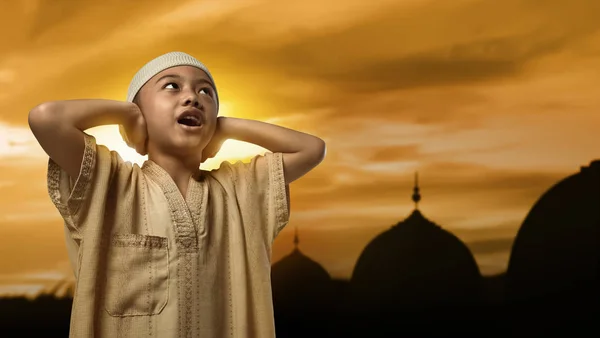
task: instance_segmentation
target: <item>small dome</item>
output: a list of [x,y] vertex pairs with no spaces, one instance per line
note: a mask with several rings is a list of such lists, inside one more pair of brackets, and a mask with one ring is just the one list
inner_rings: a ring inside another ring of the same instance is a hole
[[510,299],[515,300],[551,295],[554,299],[558,294],[566,292],[565,296],[570,298],[577,294],[585,298],[588,293],[598,282],[600,226],[600,161],[594,161],[587,167],[583,167],[581,171],[560,181],[543,194],[527,215],[515,239],[507,271],[507,295]]
[[272,266],[271,275],[274,305],[277,311],[288,311],[292,310],[298,312],[310,311],[314,312],[319,305],[327,302],[331,294],[332,280],[327,271],[319,264],[302,253],[298,248],[298,238],[296,233],[295,239],[296,247],[291,253],[280,260]]
[[327,283],[331,281],[330,275],[328,273],[320,264],[306,256],[296,247],[292,252],[273,265],[272,269],[273,283],[283,283],[287,284],[292,283],[297,283],[299,278],[305,281],[309,281],[313,283]]

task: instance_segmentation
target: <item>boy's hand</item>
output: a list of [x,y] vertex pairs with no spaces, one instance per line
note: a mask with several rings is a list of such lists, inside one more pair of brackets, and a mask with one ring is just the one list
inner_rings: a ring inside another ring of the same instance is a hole
[[207,159],[212,158],[216,155],[222,146],[227,137],[224,131],[223,124],[226,118],[221,116],[217,118],[217,122],[216,126],[215,131],[211,139],[205,148],[203,149],[201,162],[205,162]]
[[140,108],[136,104],[130,116],[127,120],[127,124],[119,125],[120,134],[128,145],[136,150],[141,156],[147,155],[147,143],[148,139],[146,122]]

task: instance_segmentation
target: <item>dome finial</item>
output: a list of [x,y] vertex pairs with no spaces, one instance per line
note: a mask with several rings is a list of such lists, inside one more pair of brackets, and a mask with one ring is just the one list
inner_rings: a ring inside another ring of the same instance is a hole
[[421,199],[421,196],[419,190],[420,190],[418,184],[418,172],[415,172],[415,179],[413,191],[412,199],[415,204],[415,209],[418,209],[418,203]]

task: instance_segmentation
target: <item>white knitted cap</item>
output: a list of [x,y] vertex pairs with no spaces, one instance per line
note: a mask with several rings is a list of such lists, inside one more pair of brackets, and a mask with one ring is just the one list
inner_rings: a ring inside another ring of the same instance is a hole
[[173,51],[159,56],[145,64],[134,76],[129,86],[127,97],[127,102],[132,102],[136,95],[145,83],[157,74],[169,68],[177,66],[192,66],[203,70],[208,76],[214,86],[217,109],[218,110],[219,103],[216,85],[212,76],[205,65],[192,56],[183,52]]

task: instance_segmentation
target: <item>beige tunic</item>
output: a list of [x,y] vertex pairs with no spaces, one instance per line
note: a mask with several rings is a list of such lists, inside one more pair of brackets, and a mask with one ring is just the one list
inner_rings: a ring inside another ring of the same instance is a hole
[[250,163],[223,163],[217,170],[205,171],[191,179],[185,200],[169,175],[153,161],[146,161],[142,167],[122,160],[117,153],[97,144],[94,137],[86,134],[85,149],[80,173],[76,180],[70,180],[66,172],[50,159],[48,167],[48,186],[50,197],[64,219],[68,252],[77,280],[72,311],[70,338],[117,337],[253,337],[266,338],[275,336],[270,278],[272,241],[288,221],[289,211],[288,191],[284,181],[282,153],[269,153],[253,158]]

